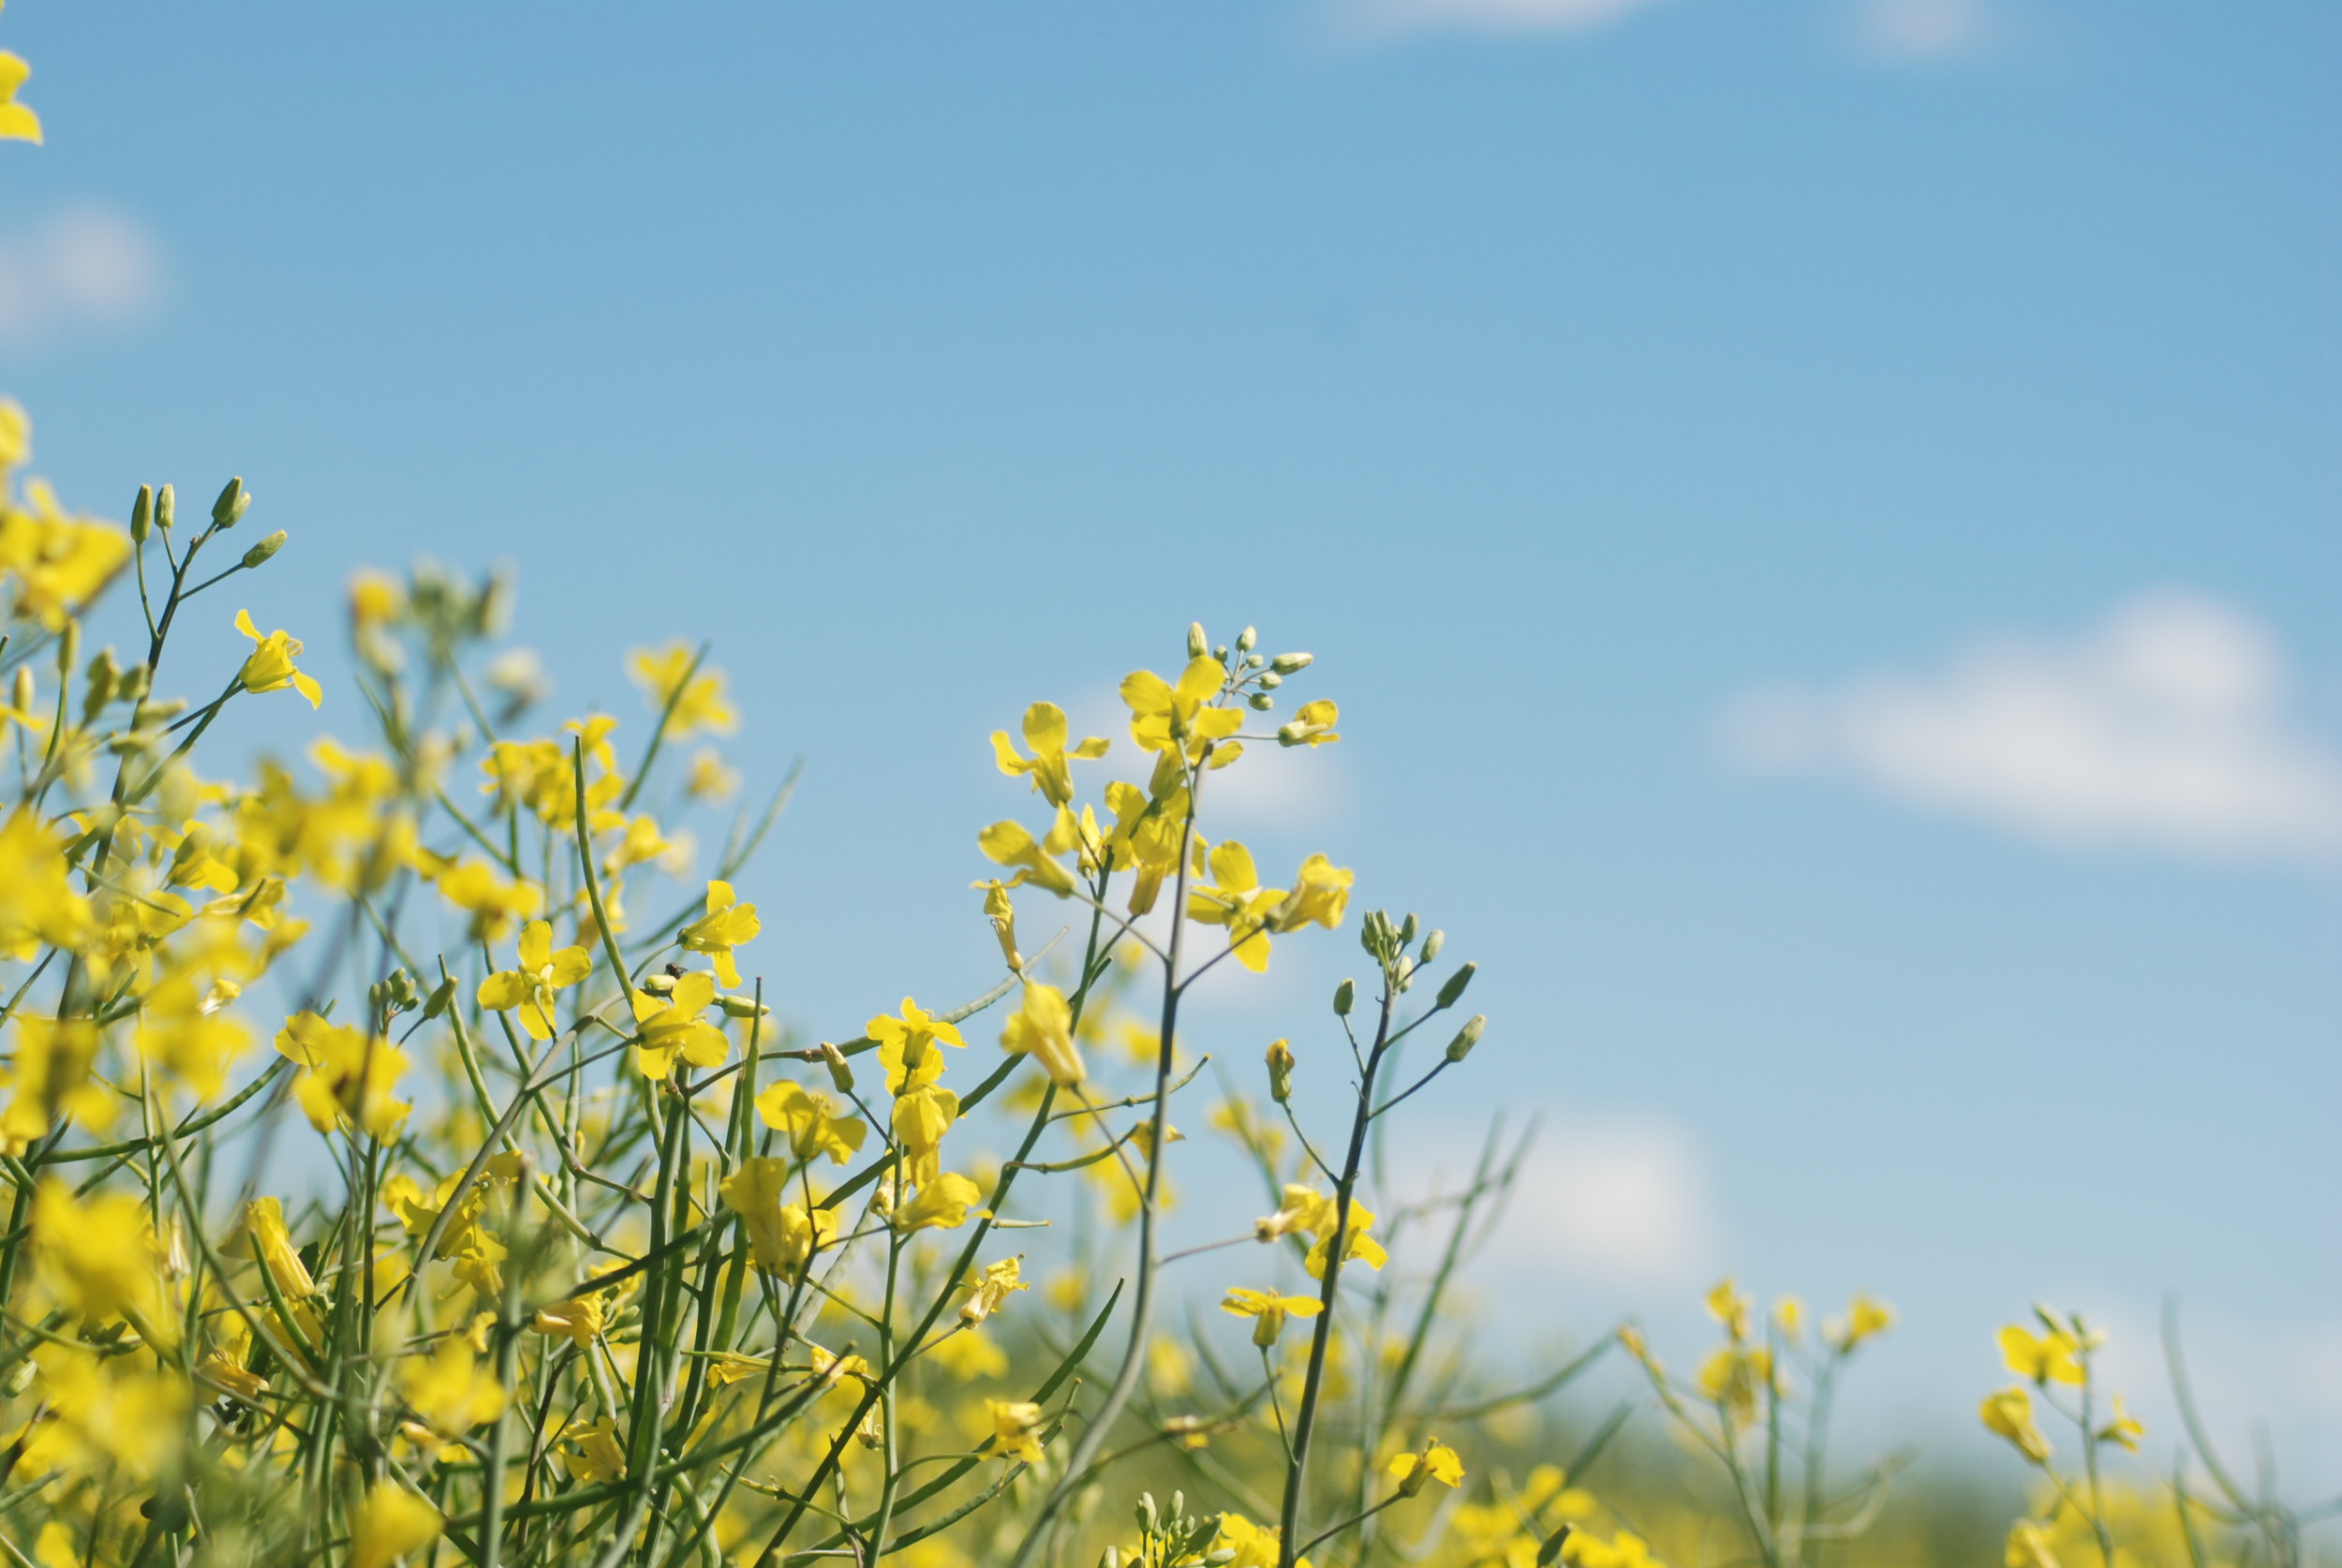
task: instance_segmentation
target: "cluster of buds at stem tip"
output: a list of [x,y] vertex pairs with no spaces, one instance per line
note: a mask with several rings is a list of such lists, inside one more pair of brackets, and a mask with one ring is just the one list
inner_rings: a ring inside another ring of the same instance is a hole
[[252,499],[240,476],[230,479],[211,509],[214,527],[224,530],[234,526],[249,508]]

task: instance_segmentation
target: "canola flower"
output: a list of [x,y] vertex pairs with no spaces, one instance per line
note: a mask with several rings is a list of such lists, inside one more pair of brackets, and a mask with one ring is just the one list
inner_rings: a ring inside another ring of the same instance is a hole
[[[431,569],[355,576],[347,606],[356,701],[326,703],[294,634],[219,613],[206,590],[286,547],[274,533],[211,570],[255,500],[239,480],[184,519],[170,485],[141,490],[126,528],[71,512],[29,481],[30,421],[0,402],[0,734],[18,783],[0,819],[0,1537],[37,1564],[564,1565],[861,1562],[1507,1568],[1733,1561],[1807,1568],[1884,1518],[1898,1462],[1836,1468],[1827,1442],[1837,1384],[1896,1322],[1867,1294],[1825,1318],[1726,1280],[1705,1298],[1718,1338],[1678,1377],[1631,1323],[1569,1359],[1522,1371],[1475,1360],[1459,1260],[1512,1187],[1526,1144],[1495,1135],[1471,1181],[1431,1200],[1386,1190],[1371,1153],[1392,1122],[1480,1066],[1490,1019],[1461,1013],[1476,973],[1417,915],[1350,908],[1357,874],[1312,853],[1271,885],[1246,845],[1209,834],[1219,777],[1253,747],[1347,745],[1330,698],[1267,718],[1314,659],[1189,632],[1179,655],[1121,680],[1128,736],[1079,738],[1046,702],[960,759],[1030,811],[983,824],[919,896],[945,900],[995,982],[956,1006],[911,996],[818,1039],[773,986],[754,862],[787,790],[712,821],[739,786],[718,750],[677,756],[669,742],[732,732],[739,719],[704,647],[638,652],[645,715],[539,715],[543,687],[499,644],[510,584]],[[2098,1329],[2047,1309],[1996,1339],[2009,1378],[1978,1412],[2034,1488],[1995,1546],[2012,1565],[2305,1563],[2316,1516],[2244,1486],[2191,1427],[2186,1464],[2157,1488],[2116,1471],[2155,1438],[2097,1379]],[[1264,972],[1279,952],[1348,929],[1366,967],[1267,1045],[1222,1064],[1183,1005],[1203,976]],[[1549,1413],[1611,1349],[1632,1360],[1708,1487],[1613,1443],[1628,1418]],[[310,732],[301,756],[215,777],[199,743],[219,713],[289,688]],[[1160,1225],[1183,1161],[1239,1171],[1267,1196],[1219,1223],[1220,1242],[1167,1252]],[[251,646],[230,666],[183,670],[174,628],[232,622]],[[279,1183],[267,1150],[291,1150],[314,1181]]]

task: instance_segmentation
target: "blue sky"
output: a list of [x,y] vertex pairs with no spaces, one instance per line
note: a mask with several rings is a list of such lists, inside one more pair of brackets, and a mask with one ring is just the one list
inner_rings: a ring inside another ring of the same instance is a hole
[[[647,634],[712,637],[750,719],[736,754],[760,777],[809,759],[788,828],[756,873],[773,986],[806,1028],[835,1036],[889,1000],[981,989],[991,950],[966,892],[974,827],[1021,806],[983,741],[1038,696],[1108,722],[1123,671],[1176,663],[1187,620],[1314,651],[1347,738],[1302,769],[1277,758],[1228,821],[1278,863],[1320,847],[1359,870],[1363,899],[1425,910],[1481,966],[1491,1031],[1423,1159],[1500,1105],[1547,1110],[1546,1191],[1494,1266],[1592,1329],[1607,1311],[1682,1301],[1714,1271],[1829,1298],[1866,1284],[1906,1305],[1881,1385],[1956,1414],[1994,1377],[1989,1329],[2042,1294],[2105,1313],[2137,1347],[2164,1291],[2184,1295],[2232,1398],[2333,1458],[2342,1427],[2335,865],[2342,855],[2341,209],[2333,201],[2342,13],[2309,6],[2069,0],[1431,0],[1160,7],[83,6],[16,0],[0,40],[29,58],[51,145],[0,157],[0,371],[37,419],[40,465],[77,503],[119,514],[145,479],[204,494],[235,470],[294,541],[250,592],[256,616],[322,643],[348,570],[417,555],[521,566],[520,638],[544,651],[566,707],[636,712],[619,655]],[[1197,1042],[1249,1064],[1268,1034],[1302,1033],[1355,953],[1348,936],[1290,944],[1268,981],[1208,998]],[[309,732],[280,709],[240,735],[286,747]]]

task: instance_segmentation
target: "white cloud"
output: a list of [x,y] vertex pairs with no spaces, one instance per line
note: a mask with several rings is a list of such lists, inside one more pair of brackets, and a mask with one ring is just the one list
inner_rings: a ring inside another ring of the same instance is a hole
[[[1475,1271],[1499,1283],[1559,1286],[1629,1298],[1643,1293],[1677,1291],[1704,1280],[1716,1265],[1716,1237],[1705,1160],[1691,1134],[1672,1121],[1648,1116],[1562,1116],[1549,1117],[1522,1161],[1512,1200],[1493,1230]],[[1428,1129],[1410,1141],[1416,1185],[1427,1190],[1454,1191],[1468,1178],[1479,1153],[1477,1141]]]
[[2005,636],[1978,643],[1934,675],[1877,674],[1831,690],[1779,689],[1747,694],[1726,714],[1725,741],[1742,762],[1762,771],[1848,777],[1922,807],[1979,820],[2059,844],[2133,848],[2218,858],[2325,859],[2342,851],[2342,758],[2329,742],[2301,731],[2287,713],[2288,669],[2273,634],[2246,614],[2196,595],[2165,592],[2122,605],[2087,635],[2061,645]]
[[1371,36],[1448,29],[1498,34],[1564,33],[1593,29],[1655,4],[1660,0],[1350,0],[1340,8],[1346,26]]
[[118,329],[148,314],[159,301],[163,273],[156,246],[148,231],[135,220],[111,208],[86,204],[65,209],[25,232],[0,237],[0,343],[22,347],[82,328]]
[[1869,51],[1887,57],[1909,60],[1930,60],[1965,52],[1984,42],[1989,21],[1979,0],[1867,0],[1859,22],[1861,41]]

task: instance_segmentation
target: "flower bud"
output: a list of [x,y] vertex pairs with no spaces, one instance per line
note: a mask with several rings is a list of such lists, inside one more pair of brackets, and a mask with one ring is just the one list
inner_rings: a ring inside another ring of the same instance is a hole
[[154,494],[151,486],[142,484],[134,502],[129,525],[129,532],[134,542],[140,544],[145,543],[151,535],[154,502]]
[[37,699],[37,686],[34,673],[28,664],[19,664],[12,679],[11,705],[21,713],[29,715]]
[[259,568],[281,549],[289,537],[285,530],[279,529],[259,540],[243,555],[242,564],[246,570]]
[[1271,671],[1281,676],[1295,673],[1313,662],[1313,656],[1306,652],[1277,655],[1270,662]]
[[157,526],[167,532],[173,526],[175,512],[175,489],[170,483],[164,483],[156,493],[155,502],[155,520]]
[[661,997],[672,996],[675,985],[675,977],[662,972],[646,976],[642,983],[641,989],[650,995]]
[[444,1013],[454,998],[457,987],[456,980],[451,976],[434,988],[424,1005],[423,1017],[426,1022]]
[[146,663],[140,663],[122,673],[115,684],[115,696],[122,701],[136,702],[144,698],[150,689],[151,673]]
[[850,1065],[836,1044],[822,1041],[819,1049],[834,1086],[840,1094],[851,1094],[854,1084],[854,1078]]
[[141,727],[154,722],[176,717],[186,710],[188,703],[185,697],[141,702],[134,712],[133,723]]
[[1267,1050],[1266,1058],[1272,1100],[1281,1105],[1286,1103],[1290,1098],[1295,1060],[1287,1040],[1282,1038],[1272,1042]]
[[1253,710],[1262,712],[1271,711],[1274,705],[1274,699],[1266,692],[1255,692],[1247,699],[1248,704]]
[[1236,648],[1238,653],[1249,653],[1258,641],[1255,628],[1247,625],[1237,638]]
[[1284,678],[1272,671],[1263,673],[1258,679],[1257,686],[1264,691],[1277,689],[1282,683]]
[[251,502],[251,496],[245,489],[241,477],[234,477],[227,483],[213,505],[212,519],[215,526],[221,529],[232,527],[245,512]]
[[58,638],[57,669],[61,680],[69,683],[75,664],[79,661],[81,629],[79,621],[67,619]]
[[1404,916],[1399,930],[1399,942],[1402,947],[1413,943],[1417,934],[1418,923],[1416,915],[1411,911]]
[[1337,1016],[1347,1017],[1352,1012],[1355,1000],[1355,981],[1346,977],[1337,987],[1333,998],[1333,1010]]
[[1487,1020],[1485,1014],[1475,1014],[1461,1028],[1446,1048],[1445,1057],[1448,1062],[1461,1062],[1478,1042],[1485,1030]]
[[758,1003],[753,997],[734,994],[723,994],[717,998],[721,1011],[730,1017],[746,1019],[770,1016],[770,1006]]
[[1208,639],[1200,622],[1193,622],[1189,628],[1187,642],[1188,654],[1191,659],[1201,657],[1208,651]]
[[1435,960],[1445,942],[1445,931],[1435,927],[1425,936],[1420,951],[1420,960],[1427,964]]
[[1468,962],[1448,977],[1437,995],[1436,1003],[1439,1008],[1450,1007],[1460,1000],[1476,972],[1476,964]]

